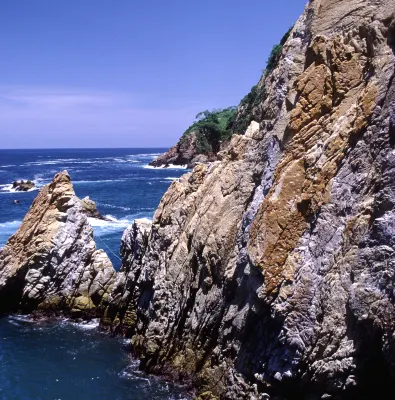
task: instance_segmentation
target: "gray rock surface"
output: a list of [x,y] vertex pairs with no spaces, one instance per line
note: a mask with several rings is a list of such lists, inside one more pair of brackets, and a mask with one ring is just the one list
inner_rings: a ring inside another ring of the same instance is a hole
[[104,216],[98,211],[96,203],[91,199],[87,196],[82,199],[81,200],[82,210],[85,215],[91,218],[99,219],[109,221],[109,219]]
[[265,88],[266,97],[253,113],[255,117],[245,135],[233,137],[228,148],[219,154],[219,160],[209,165],[198,164],[193,171],[171,185],[155,213],[151,229],[134,227],[125,232],[123,272],[111,297],[113,310],[109,306],[105,325],[121,326],[123,317],[113,311],[120,305],[130,311],[126,333],[131,336],[135,351],[147,371],[194,379],[203,399],[324,398],[369,398],[394,389],[394,304],[395,154],[395,101],[394,66],[395,24],[393,16],[395,1],[351,0],[312,0],[291,32],[278,65],[271,74],[263,76],[258,85]]
[[82,208],[81,202],[75,195],[69,175],[65,171],[56,175],[52,183],[42,188],[37,196],[18,230],[9,240],[0,253],[0,312],[30,312],[38,309],[44,312],[54,312],[61,311],[75,316],[94,315],[103,304],[112,288],[115,278],[115,271],[105,251],[96,249],[92,229]]

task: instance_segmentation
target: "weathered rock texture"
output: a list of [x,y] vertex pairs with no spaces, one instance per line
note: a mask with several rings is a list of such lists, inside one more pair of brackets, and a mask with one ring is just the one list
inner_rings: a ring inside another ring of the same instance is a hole
[[151,166],[158,167],[167,167],[171,164],[176,165],[188,165],[197,154],[196,141],[196,135],[193,131],[192,133],[185,137],[185,140],[181,140],[174,146],[164,153],[155,158],[150,164]]
[[[277,67],[258,84],[265,87],[265,96],[253,113],[255,118],[244,136],[234,136],[228,149],[220,153],[220,160],[210,165],[198,165],[193,171],[172,184],[156,211],[151,229],[135,226],[125,233],[123,273],[111,297],[114,307],[107,310],[106,323],[114,322],[114,329],[124,326],[145,369],[156,372],[178,371],[193,376],[205,398],[241,399],[266,398],[264,393],[282,398],[367,398],[395,388],[394,316],[395,230],[395,86],[394,82],[395,0],[315,0],[310,3],[290,34]],[[123,312],[115,312],[120,303]]]
[[81,201],[76,197],[68,173],[65,171],[56,175],[52,183],[41,189],[16,234],[11,237],[0,253],[0,312],[28,312],[38,309],[44,311],[61,311],[78,316],[93,315],[106,299],[115,280],[115,271],[108,257],[103,250],[97,250],[93,238],[93,232],[82,209]]
[[82,211],[85,215],[91,218],[99,219],[108,221],[109,219],[103,216],[98,210],[95,202],[87,196],[82,199],[81,198]]

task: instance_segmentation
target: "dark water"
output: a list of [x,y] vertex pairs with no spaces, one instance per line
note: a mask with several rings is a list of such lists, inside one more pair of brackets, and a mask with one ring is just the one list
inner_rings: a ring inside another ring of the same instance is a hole
[[[15,317],[0,319],[0,400],[99,400],[182,399],[187,397],[179,389],[142,374],[129,357],[125,342],[100,333],[94,324],[83,326],[65,322],[53,324],[40,325]],[[97,246],[107,251],[117,269],[120,262],[118,258],[120,238],[125,227],[136,218],[151,218],[162,196],[172,181],[185,173],[184,169],[151,169],[146,166],[154,157],[166,149],[96,149],[64,150],[0,150],[0,247],[4,246],[9,236],[16,231],[38,191],[23,193],[11,192],[10,185],[14,180],[25,179],[33,180],[39,188],[49,182],[57,172],[67,169],[72,179],[76,193],[81,198],[87,196],[96,201],[99,211],[113,218],[111,222],[92,220]],[[18,199],[21,203],[14,206],[13,199]]]
[[65,322],[53,324],[39,324],[25,321],[17,317],[0,318],[0,399],[5,400],[133,400],[150,399],[154,400],[187,399],[181,390],[138,371],[137,366],[128,356],[126,341],[100,333],[92,324],[84,326]]

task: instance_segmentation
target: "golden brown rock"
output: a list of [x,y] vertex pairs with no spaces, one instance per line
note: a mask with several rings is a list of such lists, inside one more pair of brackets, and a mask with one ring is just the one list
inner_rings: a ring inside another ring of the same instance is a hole
[[93,232],[82,209],[81,202],[75,195],[69,175],[65,171],[56,175],[51,183],[41,189],[17,232],[9,240],[0,253],[0,308],[1,312],[22,311],[32,311],[39,308],[49,311],[50,309],[67,312],[74,307],[74,299],[82,297],[87,299],[84,311],[91,310],[100,305],[103,295],[110,291],[115,277],[115,272],[109,259],[102,250],[97,250],[93,238]]

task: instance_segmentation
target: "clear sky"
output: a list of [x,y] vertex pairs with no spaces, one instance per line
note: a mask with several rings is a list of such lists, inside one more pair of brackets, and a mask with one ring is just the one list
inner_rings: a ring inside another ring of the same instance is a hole
[[236,105],[258,80],[272,47],[293,24],[302,12],[307,0],[30,0],[0,0],[0,148],[87,147],[167,147],[174,144],[199,111]]

